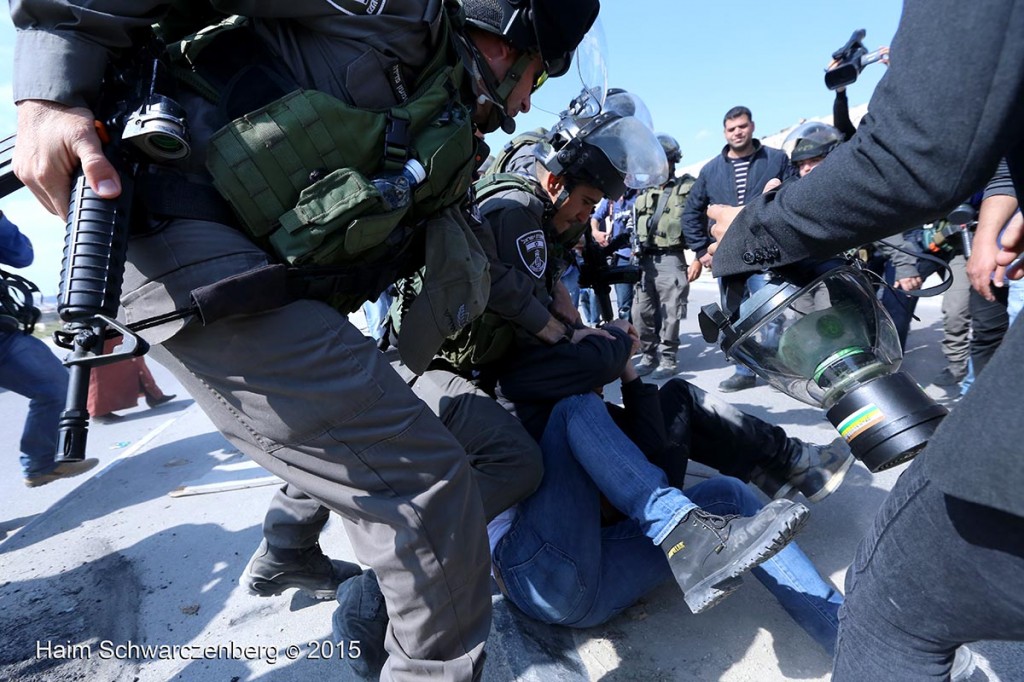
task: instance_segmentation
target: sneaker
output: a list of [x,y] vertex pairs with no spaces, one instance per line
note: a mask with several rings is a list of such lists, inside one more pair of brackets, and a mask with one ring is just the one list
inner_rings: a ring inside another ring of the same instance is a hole
[[357,675],[365,679],[379,676],[387,656],[384,645],[388,619],[384,598],[373,570],[371,569],[342,583],[337,592],[338,606],[332,617],[333,642],[347,646],[343,643],[359,641],[360,653],[359,657],[343,656]]
[[932,381],[932,385],[943,387],[951,387],[958,386],[966,376],[967,372],[966,367],[961,370],[946,366]]
[[98,463],[98,459],[94,458],[88,458],[80,461],[63,462],[59,464],[50,472],[34,476],[24,478],[24,482],[27,487],[32,488],[42,486],[61,479],[74,477],[84,473],[94,468]]
[[636,366],[636,371],[638,376],[642,377],[652,373],[658,366],[658,360],[649,356],[645,356]]
[[151,399],[147,397],[146,401],[149,408],[153,408],[171,401],[176,397],[176,394],[165,394],[158,398]]
[[838,438],[825,446],[805,444],[796,462],[790,465],[786,472],[760,468],[751,475],[751,481],[772,499],[785,498],[792,499],[798,493],[802,493],[810,502],[818,503],[839,488],[855,459],[849,446],[843,438]]
[[330,560],[323,552],[318,543],[306,549],[284,549],[271,547],[264,539],[250,560],[240,580],[241,585],[252,594],[260,596],[274,596],[294,587],[319,600],[333,599],[336,595],[338,587],[344,580],[361,573],[361,569],[354,563]]
[[712,607],[740,586],[742,574],[772,557],[793,538],[806,521],[808,510],[804,505],[787,500],[774,500],[752,517],[712,515],[698,508],[688,513],[661,544],[676,580],[683,592],[686,604],[695,615]]
[[756,376],[751,376],[739,374],[735,374],[719,383],[718,388],[721,392],[729,393],[752,388],[756,385]]
[[950,678],[951,682],[964,682],[972,676],[976,667],[976,663],[972,650],[965,646],[961,646],[956,650],[950,673]]
[[658,380],[673,377],[678,374],[678,364],[674,361],[664,361],[657,370],[652,375],[652,379]]

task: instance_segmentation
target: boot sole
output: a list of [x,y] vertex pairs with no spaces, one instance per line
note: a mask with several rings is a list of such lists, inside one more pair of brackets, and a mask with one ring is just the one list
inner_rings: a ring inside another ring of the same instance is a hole
[[855,461],[855,456],[851,453],[840,467],[826,483],[822,489],[810,496],[806,496],[809,501],[813,503],[817,503],[826,498],[840,487],[847,473]]
[[779,518],[765,530],[748,552],[726,567],[706,578],[684,594],[684,600],[692,613],[699,614],[714,606],[734,591],[741,582],[740,576],[747,571],[759,565],[781,551],[802,528],[809,514],[809,510],[803,505],[797,505],[791,509],[787,515]]
[[240,585],[251,595],[263,597],[279,596],[288,590],[295,589],[300,591],[314,599],[322,601],[331,600],[336,597],[337,589],[327,590],[316,590],[294,584],[279,584],[269,581],[248,579],[244,575]]

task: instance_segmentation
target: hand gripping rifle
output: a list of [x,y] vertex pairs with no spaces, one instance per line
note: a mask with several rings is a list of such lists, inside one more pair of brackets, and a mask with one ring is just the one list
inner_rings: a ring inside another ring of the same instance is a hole
[[[158,92],[169,85],[162,61],[163,47],[154,37],[128,55],[111,62],[103,83],[102,93],[96,108],[96,126],[104,145],[104,152],[121,177],[122,193],[115,199],[102,199],[89,186],[80,168],[73,179],[67,217],[57,312],[65,324],[63,329],[54,333],[54,343],[71,351],[64,361],[70,371],[67,401],[59,421],[58,462],[84,460],[88,426],[87,397],[91,368],[145,354],[149,345],[134,332],[115,320],[122,287],[134,193],[134,178],[149,162],[182,159],[189,153],[184,115],[178,104]],[[10,169],[9,153],[13,150],[14,135],[0,142],[0,197],[21,186]],[[103,355],[105,339],[123,335],[123,342],[112,353]]]

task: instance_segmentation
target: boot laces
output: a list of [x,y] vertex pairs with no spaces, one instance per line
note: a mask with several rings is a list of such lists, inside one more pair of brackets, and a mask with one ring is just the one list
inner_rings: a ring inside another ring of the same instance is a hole
[[696,509],[690,514],[691,519],[695,526],[702,527],[714,533],[720,543],[714,550],[719,553],[724,547],[727,540],[727,536],[724,532],[728,527],[731,521],[740,517],[740,515],[717,515],[711,514],[700,509]]

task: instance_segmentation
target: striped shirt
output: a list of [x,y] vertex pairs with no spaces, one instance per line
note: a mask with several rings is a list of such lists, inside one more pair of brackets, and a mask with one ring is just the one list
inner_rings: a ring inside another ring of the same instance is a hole
[[742,207],[745,203],[745,199],[747,187],[747,178],[751,161],[753,154],[737,159],[730,158],[733,168],[737,199],[737,205]]

